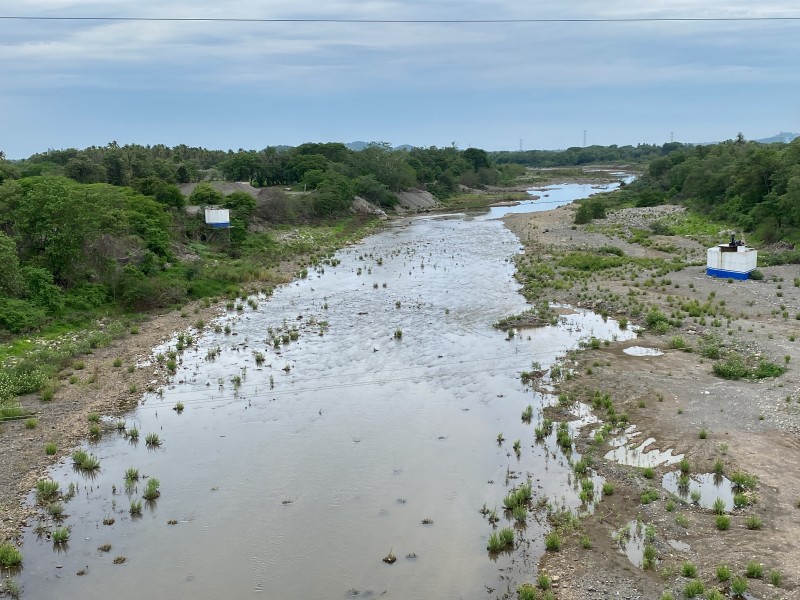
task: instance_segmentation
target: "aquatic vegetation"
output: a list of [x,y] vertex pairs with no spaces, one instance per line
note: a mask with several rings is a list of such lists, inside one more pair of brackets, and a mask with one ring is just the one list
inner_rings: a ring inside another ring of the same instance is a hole
[[150,501],[154,500],[160,496],[160,490],[159,492],[160,483],[158,479],[154,478],[149,478],[146,484],[145,489],[142,494],[145,499]]
[[147,446],[151,447],[155,447],[160,446],[161,442],[158,434],[154,432],[146,434],[145,441]]
[[16,567],[22,563],[22,555],[14,545],[8,542],[0,543],[0,566],[5,568]]
[[52,534],[52,538],[53,542],[57,544],[61,544],[65,543],[69,540],[70,534],[70,530],[66,527],[61,527],[53,530]]
[[490,534],[487,549],[490,552],[499,552],[513,546],[514,540],[514,531],[508,526]]
[[129,512],[133,516],[141,515],[142,511],[142,502],[137,500],[132,500],[130,506]]
[[46,479],[44,480],[39,480],[36,485],[35,491],[36,495],[36,499],[38,503],[45,503],[58,495],[60,487],[57,481]]

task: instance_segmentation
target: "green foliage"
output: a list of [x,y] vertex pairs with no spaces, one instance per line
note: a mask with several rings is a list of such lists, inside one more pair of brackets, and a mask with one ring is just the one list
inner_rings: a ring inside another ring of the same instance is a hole
[[595,219],[604,219],[606,216],[605,206],[598,200],[588,199],[580,202],[577,210],[575,214],[574,223],[577,224],[585,224],[590,222]]
[[498,552],[513,547],[514,539],[514,531],[510,527],[506,527],[490,534],[487,549],[490,552]]
[[763,565],[755,561],[751,561],[746,565],[745,572],[745,576],[750,579],[761,579],[763,576]]
[[753,357],[746,358],[736,352],[729,352],[723,361],[714,364],[713,369],[714,374],[725,379],[735,380],[744,378],[751,379],[761,379],[778,377],[787,371],[786,367],[771,362],[766,360]]
[[704,593],[705,589],[703,582],[697,579],[695,579],[688,582],[687,583],[684,588],[684,593],[687,598],[694,598],[700,596]]
[[6,542],[0,543],[0,566],[7,568],[16,567],[22,563],[22,556],[18,549],[13,544]]
[[551,531],[545,538],[545,549],[548,551],[560,551],[562,543],[561,536],[555,531]]

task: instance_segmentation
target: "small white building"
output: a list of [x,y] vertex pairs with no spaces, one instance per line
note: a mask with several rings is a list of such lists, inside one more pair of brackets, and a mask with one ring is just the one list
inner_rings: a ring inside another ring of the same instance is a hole
[[205,208],[205,220],[206,224],[213,228],[225,229],[230,228],[230,220],[229,209]]
[[746,246],[740,241],[735,241],[732,235],[731,242],[707,249],[707,275],[717,277],[744,280],[748,279],[750,272],[757,267],[757,250]]

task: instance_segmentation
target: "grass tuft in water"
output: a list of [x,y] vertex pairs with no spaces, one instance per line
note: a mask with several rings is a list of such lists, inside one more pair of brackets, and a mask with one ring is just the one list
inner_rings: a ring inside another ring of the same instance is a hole
[[490,552],[499,552],[513,546],[514,540],[514,531],[509,527],[505,527],[491,534],[488,541],[487,550]]
[[159,488],[160,484],[159,480],[155,478],[148,479],[144,490],[142,495],[145,499],[150,501],[154,500],[160,496]]
[[36,498],[38,503],[45,503],[58,495],[59,491],[59,486],[58,482],[49,479],[45,480],[39,480],[36,485]]
[[129,509],[130,514],[134,516],[141,515],[142,511],[142,502],[137,500],[132,500],[130,506],[130,511]]
[[157,433],[151,432],[146,435],[145,440],[147,446],[151,447],[155,447],[160,446],[161,442],[159,437]]
[[52,534],[52,538],[53,542],[57,544],[61,544],[65,543],[69,540],[70,534],[70,530],[66,527],[61,527],[53,530]]

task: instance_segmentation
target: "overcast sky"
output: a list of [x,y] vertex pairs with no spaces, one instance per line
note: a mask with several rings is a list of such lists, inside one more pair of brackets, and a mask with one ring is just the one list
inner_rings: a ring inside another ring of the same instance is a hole
[[[662,143],[668,141],[710,141],[734,138],[739,130],[749,139],[800,129],[800,21],[575,23],[432,24],[31,21],[0,19],[0,149],[13,159],[51,148],[83,147],[111,142],[258,149],[278,144],[296,145],[306,141],[386,141],[395,145],[481,147],[489,150],[581,146],[585,130],[588,144]],[[798,0],[650,0],[547,0],[170,0],[21,0],[3,3],[0,16],[169,17],[389,19],[480,19],[800,16]]]

